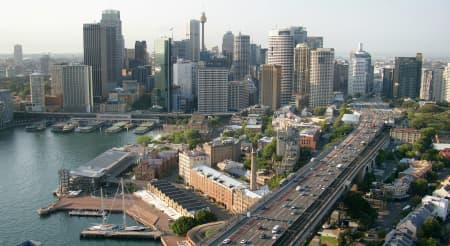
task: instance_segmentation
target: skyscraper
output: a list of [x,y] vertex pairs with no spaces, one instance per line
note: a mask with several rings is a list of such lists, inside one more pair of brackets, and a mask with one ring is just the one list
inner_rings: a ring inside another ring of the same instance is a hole
[[333,91],[342,92],[344,96],[344,99],[348,95],[347,91],[348,87],[349,65],[347,61],[345,60],[336,60],[335,63],[334,81],[333,86]]
[[228,69],[223,67],[203,67],[198,69],[198,113],[211,113],[228,112]]
[[265,64],[260,66],[260,104],[267,106],[270,106],[273,111],[277,110],[280,106],[280,89],[282,78],[282,67],[279,65],[275,65]]
[[200,21],[198,20],[192,19],[187,23],[186,34],[186,38],[189,39],[189,51],[187,57],[189,59],[195,62],[199,61],[200,53]]
[[415,98],[419,97],[420,91],[420,86],[422,66],[422,54],[417,52],[416,57],[395,57],[394,82],[394,97],[404,97]]
[[174,87],[178,87],[180,92],[176,94],[180,97],[178,101],[182,103],[177,107],[179,111],[192,112],[194,105],[193,105],[195,94],[196,89],[197,91],[196,84],[194,81],[196,77],[195,72],[196,74],[196,63],[186,60],[179,59],[173,66],[173,83]]
[[310,84],[309,103],[309,107],[312,108],[319,106],[325,106],[329,105],[332,101],[333,97],[333,92],[334,62],[334,49],[330,48],[319,48],[310,51]]
[[433,70],[429,69],[422,69],[421,85],[420,94],[420,99],[428,101],[432,99],[433,85]]
[[51,96],[56,97],[57,103],[58,101],[57,106],[59,106],[59,108],[62,108],[63,99],[62,82],[63,78],[62,76],[63,66],[67,65],[67,63],[62,63],[60,64],[52,64],[50,71],[51,79]]
[[92,67],[93,93],[94,98],[99,101],[103,98],[107,98],[109,92],[106,78],[104,77],[104,73],[102,73],[102,63],[101,32],[101,27],[100,23],[95,23],[91,24],[83,24],[83,42],[84,60],[84,64]]
[[234,36],[232,32],[230,31],[228,31],[224,34],[222,42],[222,54],[225,56],[226,53],[233,53],[234,40]]
[[40,112],[44,112],[46,111],[45,104],[45,76],[42,74],[38,73],[34,73],[30,75],[30,81],[31,103],[31,110],[33,111]]
[[245,81],[230,81],[228,85],[228,110],[238,112],[248,107],[249,105],[249,99],[248,82],[244,80]]
[[431,100],[433,100],[437,102],[440,102],[444,100],[444,82],[443,77],[444,69],[442,68],[435,68],[433,69],[433,73],[432,92],[432,96]]
[[300,43],[302,44],[297,44],[294,50],[294,66],[295,76],[294,91],[296,95],[296,100],[298,109],[302,110],[301,109],[308,106],[308,102],[309,88],[310,87],[309,82],[310,50],[305,43]]
[[306,43],[307,41],[307,31],[305,27],[299,26],[294,26],[289,28],[292,34],[294,42],[294,47],[298,44],[302,43]]
[[13,102],[10,90],[4,89],[0,89],[0,129],[7,127],[13,120]]
[[148,57],[147,46],[146,41],[135,41],[134,56],[135,54],[134,58],[137,64],[137,66],[143,66],[148,64]]
[[360,95],[358,96],[366,95],[369,91],[368,89],[370,84],[372,84],[373,80],[373,74],[371,61],[371,57],[369,53],[363,50],[363,46],[360,42],[357,50],[351,52],[350,56],[348,73],[348,90],[347,92],[349,96]]
[[43,55],[40,59],[40,72],[45,75],[48,75],[50,71],[49,72],[50,64],[50,57],[47,53],[46,55]]
[[243,35],[240,33],[234,37],[233,60],[232,71],[234,80],[240,80],[244,79],[245,76],[249,74],[249,70],[250,62],[249,64],[250,48],[250,37],[247,35]]
[[171,110],[171,101],[170,97],[171,95],[173,70],[172,63],[172,53],[171,38],[162,38],[155,40],[154,45],[154,64],[153,64],[155,73],[154,74],[154,84],[152,100],[153,105],[157,105],[162,107],[165,111],[170,112]]
[[14,61],[16,65],[18,65],[22,64],[23,60],[23,56],[22,45],[18,44],[14,45]]
[[323,37],[317,36],[311,36],[307,37],[307,41],[308,46],[310,49],[323,48]]
[[442,99],[448,102],[450,102],[450,64],[449,62],[445,68],[444,67],[443,74],[443,84],[444,90],[443,97]]
[[102,13],[102,18],[100,23],[101,27],[101,51],[102,53],[101,58],[102,70],[108,83],[108,86],[110,90],[115,88],[120,85],[122,79],[122,75],[124,48],[124,41],[122,31],[120,16],[120,12],[116,10],[104,10]]
[[282,68],[282,74],[280,98],[280,102],[281,106],[287,105],[290,103],[292,96],[294,77],[293,69],[294,67],[294,38],[289,28],[285,29],[273,30],[269,32],[267,59],[268,64],[280,65]]
[[63,105],[63,112],[92,112],[93,108],[92,68],[86,65],[62,65],[62,83]]
[[394,78],[394,69],[389,67],[386,67],[382,69],[382,96],[386,97],[387,98],[393,98],[393,94],[394,84],[393,80]]

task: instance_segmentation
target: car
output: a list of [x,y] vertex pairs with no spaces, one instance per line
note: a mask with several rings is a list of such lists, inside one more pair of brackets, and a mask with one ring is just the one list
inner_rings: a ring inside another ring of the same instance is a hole
[[286,203],[281,206],[284,208],[290,207],[289,206],[289,204]]
[[293,205],[292,207],[291,205],[291,209],[297,209],[297,207]]
[[272,237],[273,241],[274,240],[278,239],[279,235],[278,234],[274,234]]
[[233,241],[231,239],[227,238],[225,240],[224,239],[222,243],[225,244],[229,244]]
[[248,242],[247,240],[243,239],[240,241],[240,244],[246,245]]
[[265,227],[263,225],[259,225],[257,229],[260,230],[265,230]]
[[264,233],[261,233],[259,236],[260,239],[264,239],[268,236]]
[[294,211],[289,214],[293,215],[297,215],[299,213],[295,211]]

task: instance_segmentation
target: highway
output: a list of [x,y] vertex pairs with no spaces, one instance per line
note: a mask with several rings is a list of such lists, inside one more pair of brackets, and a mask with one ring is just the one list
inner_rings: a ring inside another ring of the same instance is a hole
[[[355,109],[361,113],[361,120],[359,126],[340,143],[326,151],[302,168],[291,178],[289,182],[250,210],[250,216],[240,216],[229,223],[226,228],[213,239],[201,245],[219,245],[226,239],[231,240],[231,245],[239,245],[242,241],[249,245],[299,245],[308,240],[342,194],[347,191],[356,174],[361,171],[367,161],[374,157],[386,139],[386,135],[382,135],[384,121],[390,116],[389,111],[382,109],[374,109],[375,104],[368,103],[355,105]],[[276,224],[281,228],[279,233],[272,233],[272,229]]]

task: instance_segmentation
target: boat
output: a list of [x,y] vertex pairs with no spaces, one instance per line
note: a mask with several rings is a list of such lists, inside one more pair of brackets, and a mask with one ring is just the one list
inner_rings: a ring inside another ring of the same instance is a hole
[[46,129],[46,126],[45,122],[37,122],[39,123],[35,123],[31,125],[26,126],[25,129],[26,131],[31,132],[35,132],[42,131]]
[[70,210],[68,214],[71,216],[77,216],[94,217],[101,217],[106,216],[106,211],[99,211],[81,210],[72,210],[71,212]]
[[126,226],[124,229],[124,231],[144,231],[148,229],[147,227],[141,226]]
[[137,126],[133,123],[131,122],[127,124],[123,127],[126,129],[130,129],[135,127]]
[[51,126],[51,131],[54,132],[59,133],[63,132],[63,129],[65,125],[65,123],[57,123]]
[[40,242],[32,240],[28,240],[26,241],[25,241],[21,243],[17,244],[17,246],[40,246],[44,245]]
[[102,126],[103,126],[104,122],[102,121],[89,121],[85,126],[81,126],[76,129],[79,129],[79,132],[83,133],[87,133],[92,132],[98,129]]
[[112,126],[108,128],[104,131],[107,133],[117,133],[123,130],[123,128],[115,126]]
[[68,191],[67,197],[75,197],[80,195],[82,191],[83,190],[77,190],[75,191]]
[[151,130],[154,124],[153,122],[145,122],[141,124],[134,130],[134,133],[138,135],[140,134],[144,134]]
[[62,131],[64,133],[69,133],[74,131],[77,126],[77,125],[71,122],[70,122],[66,124],[65,124]]

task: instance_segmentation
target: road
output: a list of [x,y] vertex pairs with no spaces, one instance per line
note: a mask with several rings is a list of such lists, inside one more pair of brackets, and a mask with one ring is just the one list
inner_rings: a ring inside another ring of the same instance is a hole
[[[322,220],[317,216],[326,214],[317,214],[331,208],[334,203],[349,185],[356,173],[358,167],[354,164],[356,160],[363,162],[368,159],[361,155],[366,148],[382,130],[384,121],[389,117],[389,111],[382,109],[374,109],[373,103],[355,105],[355,109],[361,113],[361,121],[359,126],[340,143],[322,154],[314,161],[309,163],[295,174],[286,185],[282,187],[252,209],[249,217],[241,216],[227,226],[217,237],[201,245],[218,245],[227,238],[231,240],[231,244],[239,244],[243,240],[250,245],[287,245],[280,241],[294,243],[293,241],[282,241],[299,233],[306,233],[303,238],[308,238],[310,233],[316,228],[315,224]],[[272,233],[272,229],[276,224],[281,228],[280,233]],[[302,221],[301,228],[297,224]],[[377,154],[371,151],[370,155]]]

